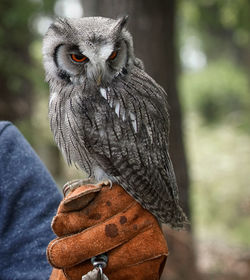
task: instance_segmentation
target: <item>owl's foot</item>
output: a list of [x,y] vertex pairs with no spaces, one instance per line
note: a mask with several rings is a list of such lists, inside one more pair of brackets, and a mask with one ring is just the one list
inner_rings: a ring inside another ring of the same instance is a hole
[[107,180],[103,180],[95,184],[97,186],[109,186],[110,190],[112,188],[112,184],[113,184],[111,180],[109,179],[105,179]]
[[63,187],[63,191],[64,197],[68,194],[68,192],[73,190],[79,187],[80,186],[88,184],[94,184],[95,182],[92,178],[89,178],[85,179],[78,179],[72,180],[66,183]]

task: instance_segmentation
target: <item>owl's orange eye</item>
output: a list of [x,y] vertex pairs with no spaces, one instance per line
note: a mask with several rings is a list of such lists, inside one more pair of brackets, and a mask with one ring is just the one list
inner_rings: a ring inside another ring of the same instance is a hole
[[117,51],[113,51],[109,57],[109,60],[111,60],[115,59],[118,53]]
[[89,61],[87,60],[89,59],[85,56],[81,54],[70,54],[71,59],[75,62],[80,63]]

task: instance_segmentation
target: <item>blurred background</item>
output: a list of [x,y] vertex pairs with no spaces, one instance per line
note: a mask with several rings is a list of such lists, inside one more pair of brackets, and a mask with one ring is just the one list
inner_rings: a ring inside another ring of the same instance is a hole
[[180,191],[181,203],[191,221],[191,227],[186,232],[177,232],[164,227],[169,247],[170,254],[161,280],[194,280],[205,279],[225,280],[250,279],[250,94],[249,90],[250,42],[249,26],[250,2],[246,0],[154,0],[33,0],[19,1],[0,0],[0,120],[11,120],[22,132],[42,159],[60,186],[70,179],[82,176],[75,168],[66,166],[57,148],[54,144],[48,123],[47,110],[49,92],[44,80],[41,50],[42,38],[51,22],[57,17],[78,17],[94,15],[101,15],[115,18],[122,15],[129,14],[130,18],[128,27],[134,38],[136,55],[144,61],[147,72],[166,89],[169,98],[171,122],[170,147]]

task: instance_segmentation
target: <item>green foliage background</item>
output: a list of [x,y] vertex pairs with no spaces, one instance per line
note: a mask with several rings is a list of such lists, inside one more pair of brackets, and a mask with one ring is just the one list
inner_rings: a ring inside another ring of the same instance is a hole
[[250,244],[249,234],[250,230],[250,185],[249,181],[250,161],[250,103],[249,80],[250,50],[249,17],[250,5],[249,1],[222,1],[216,0],[206,1],[200,0],[198,1],[181,1],[179,7],[179,36],[180,50],[190,37],[196,39],[196,48],[206,56],[206,65],[198,69],[190,69],[183,65],[179,80],[179,87],[183,109],[185,113],[185,132],[192,183],[191,202],[195,232],[197,237],[202,240],[216,240],[218,244],[222,242],[234,247],[249,248]]

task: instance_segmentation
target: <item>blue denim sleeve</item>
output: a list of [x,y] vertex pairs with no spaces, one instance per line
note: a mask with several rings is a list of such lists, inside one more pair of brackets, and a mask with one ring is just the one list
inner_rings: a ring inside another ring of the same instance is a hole
[[61,196],[57,188],[55,183],[45,167],[33,150],[18,130],[9,122],[0,122],[0,279],[9,280],[33,280],[37,279],[42,280],[48,279],[51,272],[51,268],[46,259],[46,248],[49,242],[55,237],[50,227],[51,221],[61,200]]

